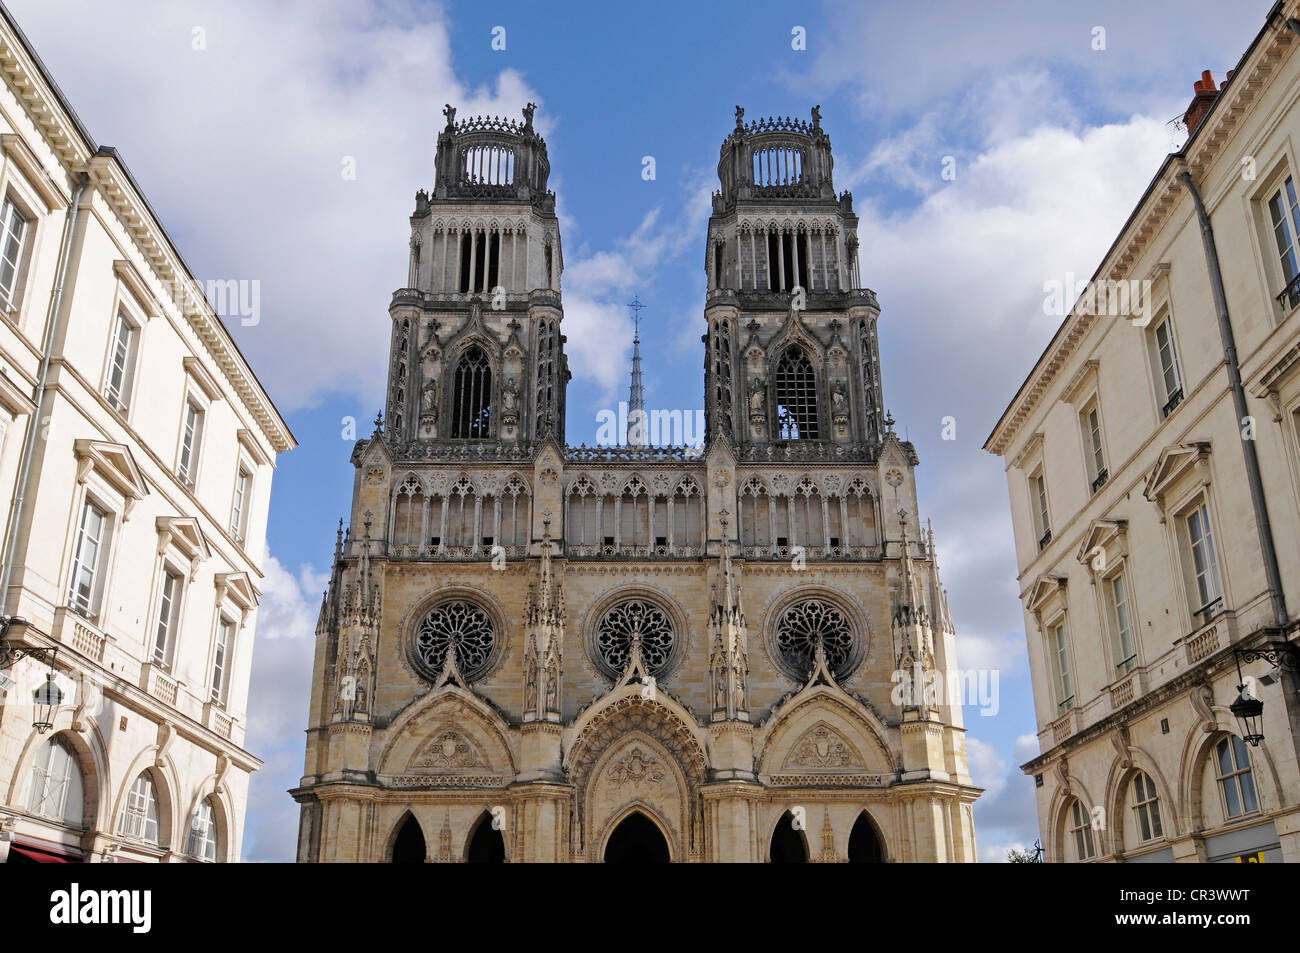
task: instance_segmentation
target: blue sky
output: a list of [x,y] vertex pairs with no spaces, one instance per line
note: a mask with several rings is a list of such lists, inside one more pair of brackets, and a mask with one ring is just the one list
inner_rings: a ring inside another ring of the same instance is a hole
[[[704,234],[720,145],[740,103],[748,115],[806,115],[818,103],[834,148],[836,188],[852,190],[860,220],[861,276],[882,302],[880,333],[886,403],[919,450],[922,515],[933,519],[964,667],[998,670],[1001,690],[995,718],[967,709],[972,774],[988,791],[974,808],[981,859],[998,860],[1037,837],[1031,782],[1017,768],[1037,751],[1004,472],[980,446],[1060,320],[1043,315],[1043,282],[1090,275],[1162,159],[1185,135],[1168,122],[1185,110],[1202,69],[1231,69],[1263,22],[1267,0],[1180,3],[1172,17],[1158,4],[931,3],[443,4],[389,0],[166,2],[162,0],[9,0],[10,7],[97,140],[118,147],[198,276],[261,281],[263,321],[231,330],[302,444],[278,461],[246,744],[267,763],[252,781],[244,848],[246,860],[292,860],[298,811],[285,792],[300,778],[314,621],[338,519],[348,511],[352,478],[345,418],[364,435],[382,402],[390,293],[405,282],[408,221],[416,189],[433,186],[433,151],[443,105],[513,117],[531,99],[550,154],[565,251],[564,299],[570,361],[569,442],[594,441],[597,412],[626,397],[632,335],[625,303],[640,295],[648,406],[684,410],[702,406]],[[957,440],[940,439],[943,417],[956,418]],[[806,30],[806,50],[792,50],[793,28]],[[643,157],[654,156],[656,179],[642,179]],[[505,51],[490,45],[496,26],[505,27]],[[940,176],[949,155],[957,177]],[[353,159],[356,179],[339,173]]]

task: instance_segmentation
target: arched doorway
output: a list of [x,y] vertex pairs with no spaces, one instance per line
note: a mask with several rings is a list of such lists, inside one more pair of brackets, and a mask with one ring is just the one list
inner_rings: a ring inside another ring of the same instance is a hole
[[485,813],[480,819],[471,837],[466,854],[466,863],[505,863],[505,845],[501,831],[493,826],[492,817]]
[[790,812],[785,812],[772,835],[769,853],[769,861],[773,863],[806,863],[809,859],[807,845],[801,832],[794,827],[794,819]]
[[413,815],[407,814],[399,829],[393,843],[391,863],[426,863],[426,846],[425,839],[419,824]]
[[883,845],[874,824],[865,810],[858,817],[851,831],[848,846],[848,861],[852,863],[884,863]]
[[671,860],[668,844],[658,826],[641,812],[633,812],[620,822],[610,836],[605,846],[604,859],[605,863],[666,863]]

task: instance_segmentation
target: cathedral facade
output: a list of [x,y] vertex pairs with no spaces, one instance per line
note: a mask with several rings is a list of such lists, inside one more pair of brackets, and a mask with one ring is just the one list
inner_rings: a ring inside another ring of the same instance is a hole
[[546,146],[535,130],[531,103],[519,121],[448,116],[437,143],[435,190],[416,194],[407,286],[394,293],[387,412],[351,455],[356,472],[351,518],[340,530],[318,625],[304,777],[292,794],[301,806],[299,862],[838,861],[975,861],[971,785],[959,697],[940,689],[958,675],[955,632],[913,480],[918,457],[883,411],[875,294],[861,285],[852,197],[833,189],[831,144],[819,118],[745,121],[742,109],[722,146],[706,248],[704,447],[570,446],[565,441],[566,364],[561,285],[563,258]]

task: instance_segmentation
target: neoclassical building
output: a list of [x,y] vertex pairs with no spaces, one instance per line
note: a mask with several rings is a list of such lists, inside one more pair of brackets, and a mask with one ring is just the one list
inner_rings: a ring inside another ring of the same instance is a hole
[[304,777],[292,794],[301,805],[299,861],[975,861],[975,850],[961,699],[920,688],[957,671],[956,639],[929,532],[915,499],[915,449],[899,439],[883,410],[875,293],[861,286],[852,196],[834,191],[830,142],[815,108],[810,120],[737,120],[722,146],[706,242],[705,442],[702,448],[566,445],[561,241],[547,153],[528,105],[520,121],[457,117],[449,105],[437,145],[434,191],[415,196],[408,285],[393,294],[387,414],[351,454],[356,472],[351,516],[338,532],[331,581],[319,615]]
[[[1006,460],[1041,753],[1022,767],[1034,780],[1045,858],[1054,861],[1300,862],[1300,697],[1297,611],[1300,607],[1300,212],[1294,180],[1300,176],[1300,2],[1280,2],[1221,88],[1207,70],[1184,117],[1189,139],[1165,160],[1097,271],[991,434],[985,448]],[[1254,723],[1242,720],[1242,701],[1260,705]]]
[[295,446],[292,436],[116,151],[92,140],[12,19],[0,4],[0,500],[0,595],[0,861],[238,861],[249,775],[261,762],[243,746],[272,473],[277,454]]

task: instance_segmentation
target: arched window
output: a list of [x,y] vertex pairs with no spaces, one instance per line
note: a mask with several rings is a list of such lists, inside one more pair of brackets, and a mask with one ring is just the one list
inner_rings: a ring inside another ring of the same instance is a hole
[[455,553],[465,557],[475,545],[474,532],[475,524],[476,496],[474,487],[467,478],[461,478],[451,488],[449,493],[447,523],[447,545],[466,551]]
[[1132,786],[1133,806],[1137,822],[1137,832],[1142,842],[1160,839],[1163,835],[1158,796],[1153,780],[1144,772],[1138,771],[1134,777]]
[[486,355],[480,347],[474,346],[464,353],[456,368],[453,401],[453,438],[466,439],[487,438],[490,434],[492,403],[492,375],[490,363]]
[[783,354],[777,366],[775,378],[775,389],[776,415],[779,437],[784,440],[805,439],[819,439],[818,409],[815,374],[809,359],[801,349],[793,346]]
[[418,479],[414,476],[410,476],[398,487],[395,501],[394,524],[394,545],[418,547],[422,545],[424,518],[424,494]]
[[74,752],[58,738],[51,738],[42,745],[36,754],[29,780],[27,808],[30,812],[50,820],[75,826],[82,826],[84,805],[82,774]]
[[1096,854],[1092,828],[1092,818],[1080,799],[1074,798],[1069,807],[1068,819],[1070,824],[1070,833],[1073,840],[1075,851],[1075,859],[1079,861],[1092,860]]
[[1217,778],[1222,791],[1227,818],[1234,818],[1255,812],[1259,807],[1249,752],[1246,745],[1240,737],[1232,735],[1218,741],[1215,751],[1215,764]]
[[793,815],[787,811],[782,817],[772,836],[769,852],[769,860],[773,863],[805,863],[809,860],[807,844],[799,830],[795,828]]
[[742,488],[740,498],[741,534],[742,545],[749,547],[767,547],[772,545],[770,499],[765,486],[756,476],[748,480]]
[[217,828],[212,800],[208,798],[200,803],[191,821],[187,851],[192,857],[209,862],[215,862],[217,858]]
[[517,475],[512,475],[506,483],[500,497],[500,531],[497,543],[507,547],[528,545],[530,533],[529,510],[530,498],[527,484]]
[[159,804],[156,789],[152,778],[147,771],[141,773],[133,783],[119,817],[118,834],[144,841],[155,845],[159,843]]
[[792,535],[794,544],[819,550],[823,547],[825,542],[822,501],[819,489],[810,479],[805,477],[796,485],[792,500],[794,506],[795,522]]
[[581,476],[572,485],[568,496],[565,529],[566,543],[579,546],[593,546],[598,544],[599,529],[597,515],[598,508],[597,503],[598,495],[595,485],[585,476]]
[[690,546],[699,546],[703,531],[703,503],[702,494],[697,483],[693,479],[685,478],[679,482],[672,497],[673,509],[672,542],[675,547]]
[[648,491],[643,482],[636,477],[632,477],[624,487],[619,504],[619,547],[625,550],[634,547],[644,547],[649,545],[649,507],[650,503]]

